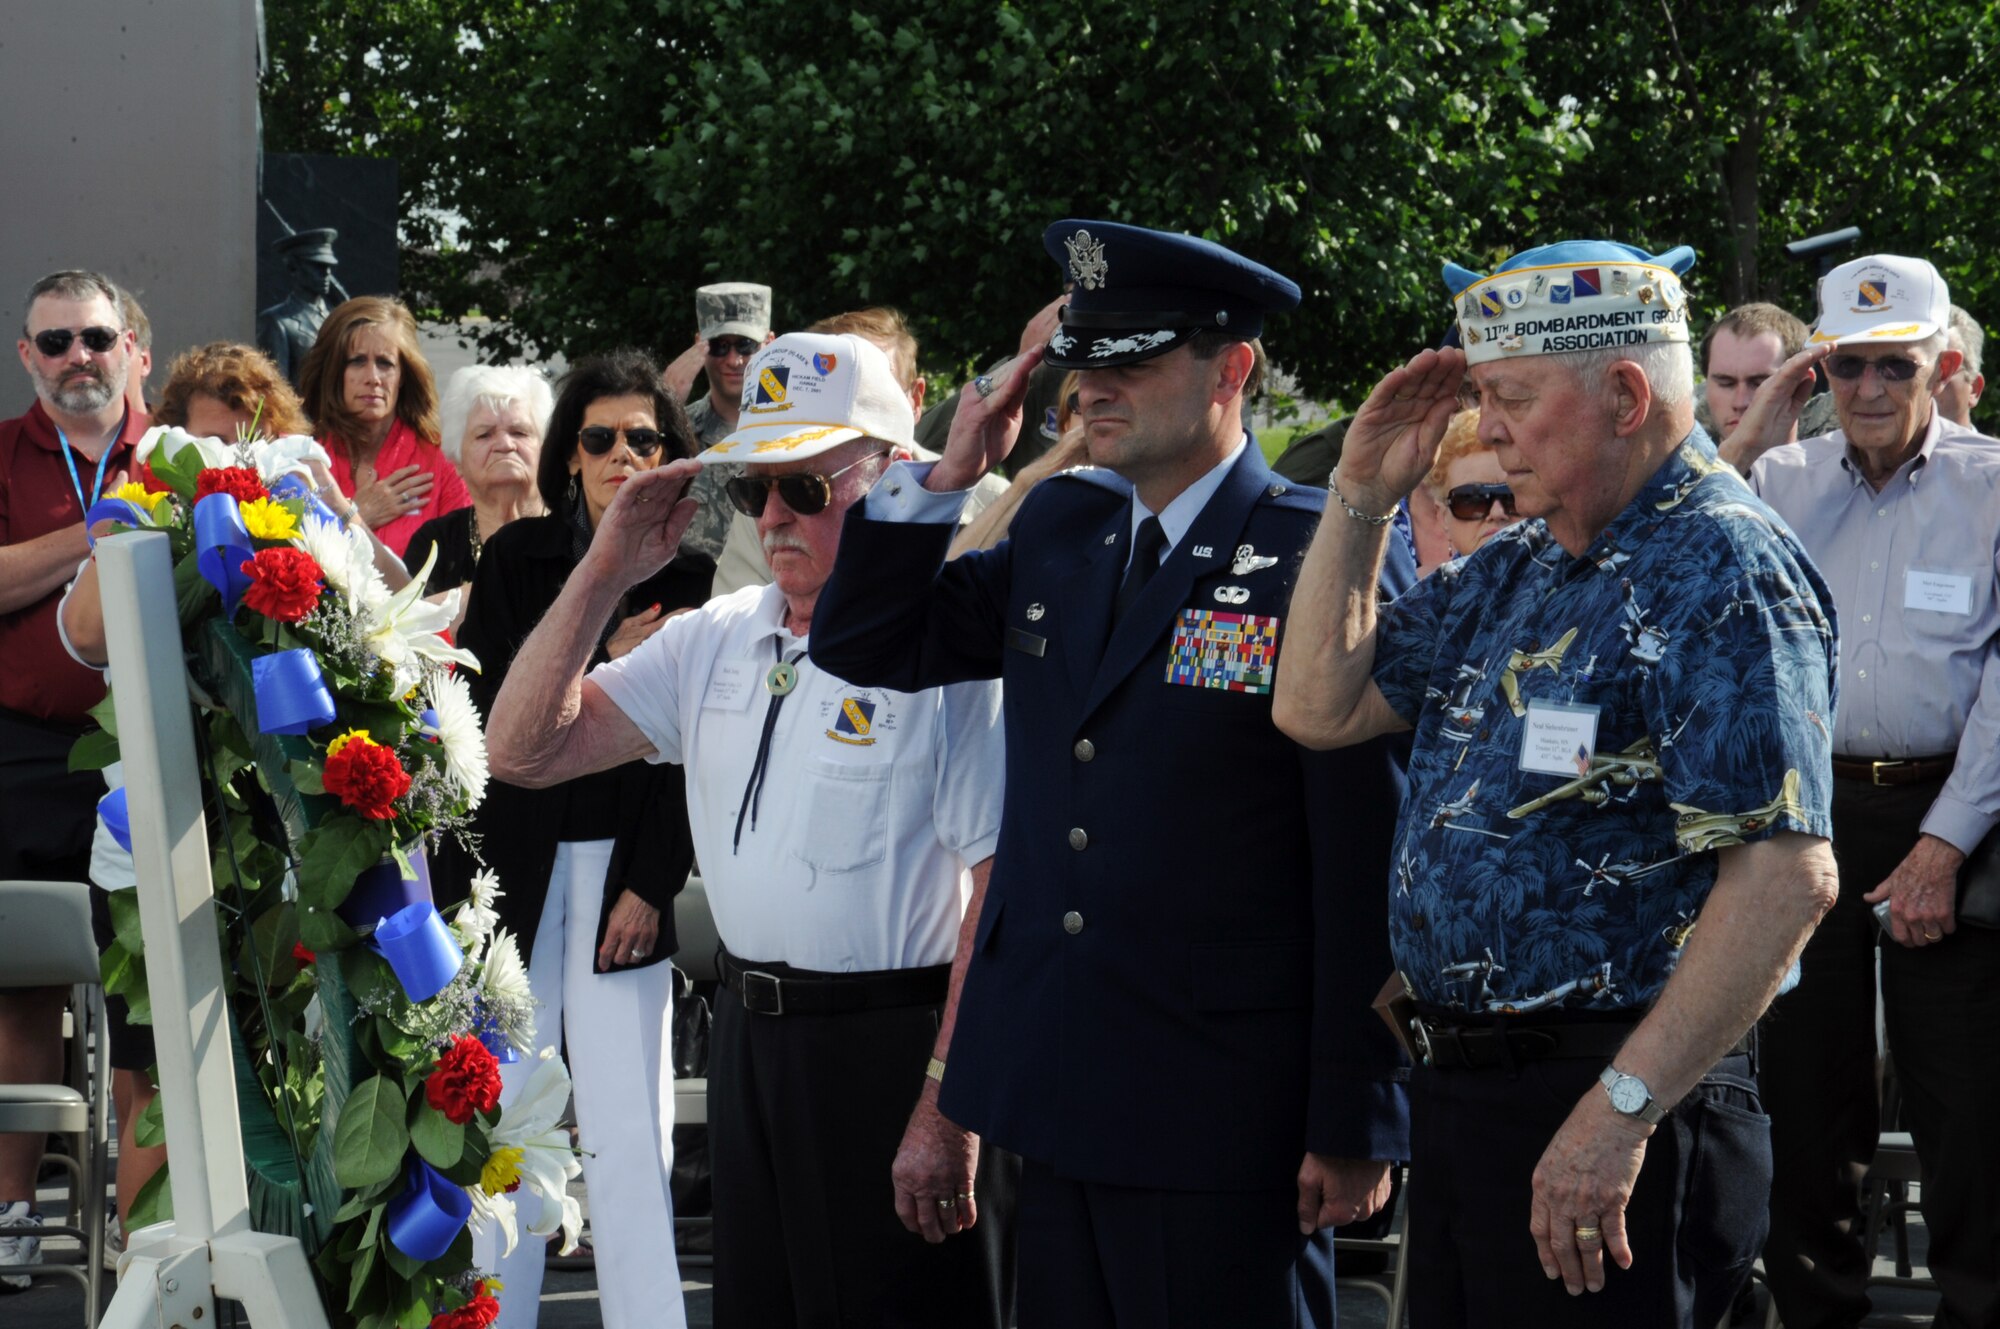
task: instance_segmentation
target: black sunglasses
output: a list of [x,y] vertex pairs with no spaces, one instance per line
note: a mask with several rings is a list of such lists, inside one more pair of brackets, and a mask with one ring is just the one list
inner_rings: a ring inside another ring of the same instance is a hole
[[622,434],[629,450],[637,457],[648,457],[660,449],[663,443],[663,435],[657,429],[641,428],[618,430],[603,426],[591,426],[580,430],[578,438],[582,450],[592,456],[602,456],[610,452],[617,438]]
[[770,491],[775,490],[791,511],[800,516],[811,516],[824,511],[832,501],[832,482],[862,463],[887,454],[889,450],[884,449],[869,454],[829,475],[807,472],[799,472],[776,476],[739,476],[725,482],[725,492],[736,509],[754,520],[760,518],[765,509]]
[[1515,496],[1510,487],[1503,484],[1468,484],[1453,488],[1446,494],[1446,505],[1452,517],[1464,521],[1477,520],[1487,515],[1496,499],[1500,502],[1504,513],[1511,518],[1517,516]]
[[1921,366],[1915,361],[1901,357],[1887,357],[1873,360],[1853,354],[1837,354],[1826,359],[1825,367],[1831,376],[1844,380],[1859,380],[1869,365],[1873,365],[1879,378],[1886,383],[1903,383],[1913,379]]
[[710,358],[721,359],[733,354],[749,358],[759,349],[759,344],[751,339],[736,337],[719,337],[710,339],[707,344],[707,353]]
[[120,330],[93,325],[74,332],[68,329],[51,329],[34,334],[32,339],[43,356],[53,358],[63,355],[68,351],[74,339],[80,337],[87,350],[95,354],[107,353],[117,343],[122,335]]

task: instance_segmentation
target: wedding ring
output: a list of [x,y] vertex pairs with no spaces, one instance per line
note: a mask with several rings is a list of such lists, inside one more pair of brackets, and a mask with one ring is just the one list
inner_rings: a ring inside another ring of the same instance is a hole
[[1601,1227],[1593,1226],[1577,1226],[1574,1231],[1575,1240],[1580,1244],[1596,1244],[1602,1240]]
[[630,960],[637,960],[645,958],[646,952],[635,947],[630,953]]
[[1923,934],[1925,940],[1930,941],[1936,941],[1941,939],[1943,934],[1940,930],[1926,929]]
[[939,1199],[935,1202],[940,1210],[950,1210],[956,1207],[956,1200],[951,1198]]
[[961,1200],[970,1201],[975,1197],[972,1193],[959,1193],[957,1198]]
[[991,377],[985,375],[981,375],[974,378],[972,385],[982,399],[990,397],[997,389],[997,385]]

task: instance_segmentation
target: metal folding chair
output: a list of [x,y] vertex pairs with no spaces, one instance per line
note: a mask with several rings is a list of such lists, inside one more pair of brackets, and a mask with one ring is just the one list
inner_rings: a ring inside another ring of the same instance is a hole
[[[693,983],[713,983],[721,980],[716,961],[720,943],[702,878],[692,875],[674,901],[674,923],[678,948],[672,962]],[[675,1079],[674,1125],[705,1126],[707,1122],[707,1088],[705,1076]],[[677,1210],[674,1219],[676,1230],[702,1231],[712,1226],[710,1215],[684,1215]],[[680,1256],[682,1266],[701,1267],[712,1264],[712,1257],[687,1251]]]
[[1387,1329],[1401,1329],[1406,1314],[1408,1269],[1405,1243],[1408,1215],[1407,1175],[1395,1198],[1396,1210],[1394,1224],[1382,1238],[1335,1237],[1336,1270],[1340,1253],[1374,1252],[1386,1254],[1390,1261],[1390,1268],[1383,1275],[1343,1276],[1336,1273],[1336,1287],[1366,1292],[1382,1298],[1387,1310]]
[[110,1067],[99,959],[90,921],[89,886],[81,883],[0,881],[0,970],[10,987],[71,987],[68,1083],[0,1085],[0,1131],[66,1135],[70,1153],[62,1160],[70,1175],[69,1223],[12,1230],[17,1236],[74,1236],[85,1251],[82,1266],[47,1261],[8,1267],[7,1273],[75,1278],[84,1287],[86,1327],[98,1324],[102,1286],[100,1272],[105,1231]]

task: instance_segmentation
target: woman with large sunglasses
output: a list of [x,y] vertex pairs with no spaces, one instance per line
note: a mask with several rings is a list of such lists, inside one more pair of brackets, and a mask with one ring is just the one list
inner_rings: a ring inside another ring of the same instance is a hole
[[[539,1009],[536,1037],[543,1048],[568,1044],[603,1320],[609,1328],[684,1324],[670,1200],[673,1075],[669,1027],[673,934],[671,904],[693,865],[681,767],[635,761],[545,789],[531,791],[494,779],[476,821],[484,860],[501,878],[500,924],[518,933]],[[471,689],[487,715],[517,652],[586,552],[605,511],[626,479],[695,451],[683,410],[661,389],[659,368],[641,351],[621,350],[580,361],[560,383],[538,465],[537,482],[547,514],[513,521],[492,534],[478,563],[460,639],[482,662]],[[596,642],[591,664],[624,655],[657,629],[667,615],[705,602],[714,567],[703,559],[677,559],[630,591]],[[536,1320],[544,1253],[531,1238],[504,1259],[490,1230],[478,1240],[477,1263],[506,1282],[502,1325],[531,1326]],[[528,1058],[503,1068],[503,1104],[517,1093],[536,1063]]]
[[1432,468],[1423,482],[1440,515],[1450,544],[1451,558],[1472,554],[1500,531],[1518,520],[1515,500],[1494,450],[1477,439],[1478,411],[1468,410],[1457,413],[1448,425]]

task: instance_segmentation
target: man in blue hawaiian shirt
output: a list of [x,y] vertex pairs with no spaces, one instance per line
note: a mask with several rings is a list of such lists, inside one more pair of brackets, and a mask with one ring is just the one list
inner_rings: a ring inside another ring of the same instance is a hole
[[[1424,352],[1382,380],[1355,419],[1292,604],[1291,644],[1277,678],[1277,723],[1308,746],[1336,747],[1404,728],[1416,733],[1389,888],[1392,951],[1416,1002],[1410,1199],[1414,1325],[1714,1325],[1742,1283],[1763,1237],[1771,1158],[1749,1035],[1835,891],[1828,818],[1836,652],[1830,596],[1792,535],[1717,458],[1693,420],[1682,248],[1656,258],[1627,245],[1590,240],[1517,254],[1489,278],[1447,265],[1460,347]],[[1378,613],[1370,592],[1391,512],[1426,472],[1461,391],[1480,408],[1479,437],[1496,451],[1525,520]]]

